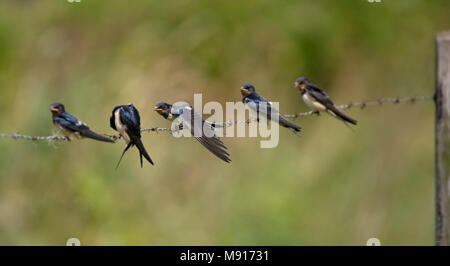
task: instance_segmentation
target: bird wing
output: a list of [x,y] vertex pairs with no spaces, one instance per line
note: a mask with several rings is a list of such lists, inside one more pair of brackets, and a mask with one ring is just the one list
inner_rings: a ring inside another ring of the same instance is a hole
[[73,116],[67,113],[64,113],[63,115],[55,117],[54,120],[57,123],[62,127],[67,130],[71,132],[77,133],[81,136],[101,141],[114,143],[114,141],[108,138],[93,131],[85,124]]
[[259,113],[264,117],[271,120],[272,114],[274,118],[278,118],[278,122],[283,125],[286,124],[292,125],[290,124],[293,124],[285,118],[279,111],[279,110],[274,107],[271,102],[260,102],[258,106]]
[[221,140],[215,135],[215,131],[211,125],[206,123],[199,114],[195,112],[191,106],[185,105],[187,106],[182,107],[181,115],[179,117],[182,123],[184,128],[189,130],[191,133],[202,145],[219,158],[226,162],[231,162],[227,148]]
[[334,105],[334,104],[327,94],[321,89],[319,87],[310,84],[307,88],[309,94],[317,101],[329,109],[330,109],[335,106]]
[[279,115],[279,111],[275,108],[273,107],[271,103],[266,100],[266,99],[254,92],[254,93],[250,94],[244,101],[248,106],[248,107],[254,111],[255,111],[263,117],[265,117],[268,119],[272,118],[271,117],[271,113],[274,113],[274,117],[278,117]]
[[140,118],[139,114],[137,110],[134,106],[130,105],[132,106],[124,106],[121,108],[119,113],[120,117],[120,122],[126,126],[127,128],[127,134],[131,136],[141,137],[140,128]]
[[242,101],[245,104],[252,110],[256,113],[256,116],[259,112],[260,106],[264,105],[265,103],[267,106],[267,108],[270,108],[270,103],[265,99],[261,96],[259,95],[255,92],[254,92],[249,95],[245,96]]
[[312,84],[308,85],[308,92],[315,100],[319,102],[326,107],[328,112],[331,112],[331,114],[337,117],[343,121],[348,122],[355,125],[357,124],[357,121],[354,119],[345,114],[340,110],[334,104],[327,94],[322,90],[316,86]]
[[62,115],[54,117],[54,122],[58,123],[61,126],[65,129],[66,129],[73,132],[79,132],[83,130],[89,130],[89,127],[73,116],[67,113],[62,114]]
[[[131,140],[131,144],[136,146],[138,148],[140,155],[141,168],[142,168],[143,162],[142,157],[145,157],[148,162],[154,164],[147,152],[141,140],[140,123],[140,116],[138,110],[134,106],[130,104],[131,105],[122,106],[119,113],[120,118],[120,122],[126,126],[126,132],[129,136]],[[125,149],[123,153],[125,153]]]
[[268,120],[272,120],[272,116],[276,119],[275,122],[277,122],[281,125],[290,129],[294,132],[300,132],[301,127],[293,123],[288,120],[273,106],[271,102],[269,102],[261,96],[255,93],[255,94],[250,100],[247,104],[250,108],[257,112],[259,116],[257,117],[264,117]]

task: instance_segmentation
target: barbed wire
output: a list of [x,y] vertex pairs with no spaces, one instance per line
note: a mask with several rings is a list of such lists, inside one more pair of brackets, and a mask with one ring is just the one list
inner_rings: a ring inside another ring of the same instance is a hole
[[[358,108],[363,109],[367,107],[374,106],[381,106],[386,103],[398,104],[401,103],[413,103],[421,101],[429,101],[435,98],[432,96],[416,96],[412,97],[381,98],[376,100],[364,101],[356,103],[352,103],[340,105],[339,104],[338,108],[343,109]],[[23,139],[37,142],[44,141],[50,142],[55,141],[70,141],[72,140],[68,137],[58,135],[44,136],[34,136],[22,135],[17,133],[11,134],[0,133],[0,138]],[[247,124],[258,121],[252,117],[251,119],[239,121],[239,120],[234,121],[230,121],[219,123],[212,123],[210,124],[216,128],[222,128],[227,127],[238,124]],[[152,127],[150,128],[142,128],[140,132],[166,132],[173,133],[181,129],[177,129],[173,130],[169,128]],[[319,113],[312,109],[311,111],[293,114],[285,114],[284,116],[288,118],[295,118],[314,115]],[[114,140],[120,139],[121,135],[102,134]]]
[[19,133],[13,134],[8,134],[0,133],[0,138],[9,138],[17,140],[18,139],[22,139],[34,141],[38,142],[41,141],[69,141],[70,139],[66,137],[57,135],[47,136],[30,136],[18,134]]
[[[400,103],[414,103],[420,101],[427,101],[435,99],[433,96],[413,96],[415,97],[410,97],[382,98],[375,100],[366,101],[355,103],[344,104],[337,107],[340,109],[344,109],[357,108],[364,109],[365,107],[376,106],[381,106],[385,103],[399,104]],[[314,115],[319,113],[316,111],[312,110],[306,112],[294,114],[285,114],[284,116],[288,118],[295,118],[303,116],[309,116]]]
[[163,128],[154,127],[150,128],[143,128],[142,127],[141,132],[161,132],[166,131],[170,133],[177,131],[178,130],[173,130],[169,128]]

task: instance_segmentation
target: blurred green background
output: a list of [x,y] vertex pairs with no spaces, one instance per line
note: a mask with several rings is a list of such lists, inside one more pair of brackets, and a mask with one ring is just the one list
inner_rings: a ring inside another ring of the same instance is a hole
[[[347,110],[359,123],[353,132],[329,116],[308,117],[295,120],[305,129],[299,138],[282,128],[279,147],[272,149],[259,149],[259,138],[225,138],[233,160],[230,166],[217,159],[193,139],[176,139],[165,133],[144,133],[143,140],[156,166],[146,165],[140,170],[136,149],[127,153],[118,171],[113,170],[124,146],[123,140],[114,145],[88,140],[48,144],[0,138],[0,245],[64,245],[68,238],[77,237],[85,245],[365,245],[368,238],[378,237],[383,245],[434,245],[434,106],[432,102]],[[292,85],[297,76],[305,76],[326,90],[337,104],[390,96],[432,95],[434,91],[434,37],[437,32],[450,29],[450,2],[446,0],[383,0],[379,4],[362,0],[335,1],[263,0],[241,1],[182,0],[170,1],[101,1],[81,0],[81,4],[64,1],[1,0],[0,8],[0,132],[45,135],[53,134],[49,106],[54,101],[64,102],[67,110],[99,132],[114,133],[109,127],[109,115],[114,105],[134,103],[141,113],[143,127],[166,127],[170,125],[152,110],[157,102],[193,101],[193,93],[203,93],[203,101],[240,101],[240,84],[251,81],[263,96],[272,101],[279,101],[282,113],[293,113],[308,110]]]

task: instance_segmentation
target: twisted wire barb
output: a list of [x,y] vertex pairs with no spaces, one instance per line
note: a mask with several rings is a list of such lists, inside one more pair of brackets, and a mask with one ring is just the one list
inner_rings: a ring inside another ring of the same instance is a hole
[[143,128],[142,127],[141,132],[159,132],[166,131],[170,133],[175,132],[175,130],[171,130],[170,128],[162,128],[155,127],[151,128]]
[[255,118],[248,118],[250,119],[239,121],[228,121],[220,123],[209,123],[216,128],[222,128],[229,127],[236,124],[249,124],[253,122],[255,122],[258,120]]
[[[399,104],[400,103],[414,103],[420,101],[427,101],[435,99],[433,96],[416,96],[414,97],[410,97],[382,98],[375,100],[359,102],[360,103],[352,103],[340,105],[339,104],[338,108],[343,109],[357,108],[364,109],[365,107],[376,106],[381,106],[385,103]],[[283,116],[290,118],[295,118],[303,116],[307,116],[314,115],[319,112],[313,110],[309,111],[295,114],[287,114]]]
[[[381,98],[376,100],[345,104],[338,106],[340,109],[344,109],[357,108],[364,109],[365,107],[376,106],[381,106],[385,103],[399,104],[400,103],[414,103],[420,101],[427,101],[435,99],[433,96],[416,96],[414,97],[407,97],[385,98]],[[0,133],[0,138],[23,139],[37,142],[42,141],[70,141],[71,139],[67,137],[57,135],[45,136],[30,136],[18,134],[8,134]],[[222,128],[231,126],[236,124],[240,124],[244,123],[247,124],[258,121],[254,118],[243,121],[228,121],[220,123],[212,123],[210,124],[217,128]],[[174,130],[167,128],[151,127],[153,128],[142,128],[140,132],[166,132],[173,133],[180,130],[178,129]],[[294,114],[285,114],[284,116],[288,118],[294,118],[313,115],[317,114],[317,111],[312,110],[310,111]],[[108,137],[114,140],[121,138],[121,135],[117,135],[103,134]]]

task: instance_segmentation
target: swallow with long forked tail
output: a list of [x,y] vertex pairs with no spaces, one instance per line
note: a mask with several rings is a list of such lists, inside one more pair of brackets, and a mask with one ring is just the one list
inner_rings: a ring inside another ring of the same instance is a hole
[[124,155],[129,148],[133,146],[137,147],[139,151],[141,168],[143,165],[143,161],[142,157],[145,157],[146,160],[153,165],[154,164],[147,152],[141,140],[140,118],[138,110],[131,104],[123,105],[117,106],[113,109],[112,114],[110,118],[110,127],[119,132],[124,139],[126,143],[126,147],[123,151],[116,168],[118,167]]

